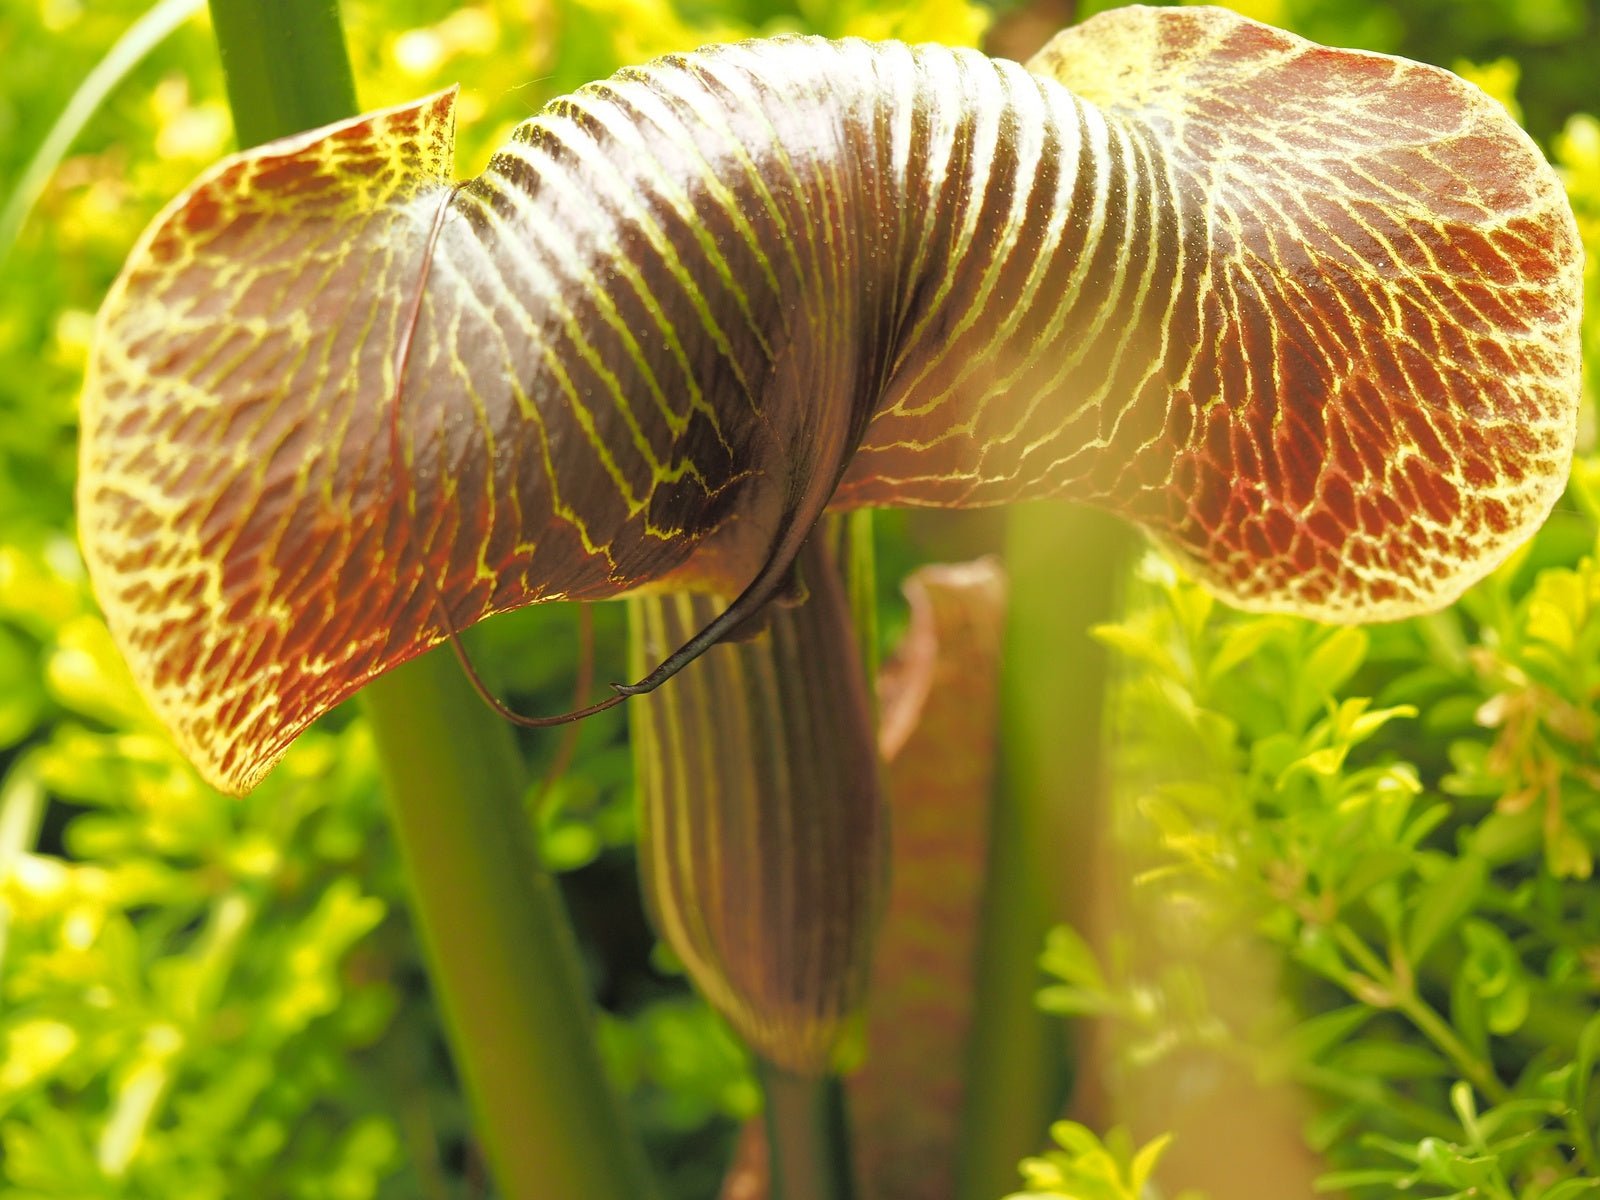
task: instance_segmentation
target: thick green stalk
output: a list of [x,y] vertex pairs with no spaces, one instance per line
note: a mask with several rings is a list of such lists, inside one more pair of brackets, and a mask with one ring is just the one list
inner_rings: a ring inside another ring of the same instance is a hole
[[758,1070],[765,1097],[765,1120],[770,1158],[771,1200],[847,1200],[855,1194],[844,1086],[837,1076],[813,1078],[799,1076],[758,1059]]
[[[521,805],[523,774],[508,730],[481,705],[454,661],[436,651],[374,682],[364,692],[384,764],[395,831],[407,866],[413,905],[456,1061],[467,1086],[499,1191],[510,1200],[580,1196],[588,1200],[641,1200],[651,1194],[642,1153],[628,1133],[595,1046],[580,961],[555,883],[539,862]],[[250,145],[352,115],[358,109],[337,8],[330,0],[210,0],[240,144]]]
[[340,120],[358,112],[353,76],[346,48],[337,0],[208,0],[239,145],[247,147]]
[[993,813],[985,901],[980,937],[956,1194],[959,1200],[988,1200],[1016,1189],[1018,1161],[1043,1149],[1048,1123],[1060,1115],[1068,1083],[1059,1020],[1045,1018],[1034,1005],[1041,979],[1037,962],[1049,926],[1067,920],[1082,925],[1093,894],[1092,857],[1102,810],[1103,736],[1107,657],[1088,629],[1110,617],[1134,535],[1124,524],[1097,512],[1052,502],[1018,507],[1008,514],[1005,553],[1009,595],[1002,688],[1000,781]]
[[437,651],[375,680],[364,692],[386,770],[394,827],[405,858],[413,902],[456,1059],[468,1086],[500,1191],[509,1198],[582,1197],[586,1200],[637,1200],[650,1194],[641,1155],[629,1140],[596,1051],[578,955],[554,881],[539,864],[519,802],[522,773],[508,731],[485,711],[452,658]]

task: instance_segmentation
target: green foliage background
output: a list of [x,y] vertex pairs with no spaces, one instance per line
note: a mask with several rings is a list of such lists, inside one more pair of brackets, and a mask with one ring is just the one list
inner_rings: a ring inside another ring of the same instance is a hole
[[[1251,1069],[1296,1080],[1318,1096],[1309,1135],[1351,1196],[1466,1194],[1565,1200],[1598,1187],[1600,898],[1591,880],[1600,844],[1600,462],[1593,445],[1600,164],[1599,13],[1584,0],[1253,0],[1240,9],[1327,42],[1393,51],[1458,67],[1511,102],[1564,168],[1590,249],[1589,402],[1575,488],[1535,545],[1447,614],[1361,632],[1223,612],[1155,559],[1142,563],[1125,618],[1103,634],[1121,653],[1118,845],[1142,880],[1128,904],[1183,945],[1123,938],[1097,956],[1066,931],[1048,949],[1048,1008],[1113,1016],[1127,1069],[1181,1071],[1193,1046],[1253,1046]],[[89,597],[72,535],[76,406],[95,308],[138,230],[195,173],[230,148],[231,130],[205,18],[192,20],[132,75],[65,159],[0,272],[0,1198],[327,1198],[486,1196],[409,925],[366,727],[345,712],[306,736],[265,786],[242,802],[211,793],[176,756],[134,694]],[[546,99],[626,63],[711,40],[796,29],[964,43],[980,38],[994,14],[961,0],[492,0],[344,0],[362,103],[384,105],[460,80],[462,173]],[[546,854],[563,876],[605,1016],[604,1045],[675,1196],[711,1195],[734,1128],[758,1103],[742,1053],[654,948],[633,888],[631,769],[620,715],[583,725],[571,769],[527,797]],[[0,200],[80,81],[146,5],[127,0],[0,0]],[[570,699],[575,617],[558,608],[514,614],[473,632],[474,649],[491,682],[527,711],[557,711]],[[1198,964],[1243,936],[1281,948],[1286,996],[1267,1034],[1236,1028]],[[1067,1181],[1116,1156],[1066,1129],[1061,1152],[1030,1170],[1034,1196],[1067,1196]],[[972,538],[890,522],[885,564]],[[596,610],[602,672],[621,667],[620,612]],[[547,736],[523,743],[539,779],[563,749]],[[1000,35],[1024,38],[1022,15],[1001,12]]]

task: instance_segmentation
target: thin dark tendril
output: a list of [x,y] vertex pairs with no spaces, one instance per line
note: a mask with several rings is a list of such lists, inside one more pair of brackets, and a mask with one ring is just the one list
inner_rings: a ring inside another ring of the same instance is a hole
[[756,577],[723,611],[637,683],[611,685],[619,697],[625,698],[653,691],[760,611],[784,586],[798,554],[817,518],[806,520],[791,518],[773,551]]

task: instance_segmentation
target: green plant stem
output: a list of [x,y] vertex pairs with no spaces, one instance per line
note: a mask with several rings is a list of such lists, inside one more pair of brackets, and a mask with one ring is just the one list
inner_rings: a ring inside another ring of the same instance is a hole
[[1506,1103],[1511,1097],[1511,1092],[1499,1079],[1490,1065],[1474,1056],[1442,1017],[1413,991],[1406,991],[1399,994],[1397,1007],[1434,1045],[1452,1059],[1470,1082],[1493,1104]]
[[868,687],[868,696],[876,715],[876,694],[873,685],[879,670],[879,635],[876,560],[872,509],[861,509],[846,514],[841,520],[839,543],[839,560],[848,595]]
[[209,0],[210,12],[222,62],[227,92],[240,147],[247,147],[343,119],[358,112],[353,76],[346,48],[337,0]]
[[838,1077],[804,1078],[760,1060],[756,1065],[766,1098],[765,1119],[770,1159],[771,1200],[852,1200],[856,1193],[849,1151],[848,1121],[843,1086]]
[[[1401,1013],[1442,1052],[1452,1060],[1465,1078],[1493,1103],[1502,1103],[1510,1098],[1510,1091],[1500,1080],[1491,1065],[1478,1058],[1456,1034],[1449,1024],[1417,993],[1414,982],[1400,980],[1389,965],[1385,964],[1364,940],[1345,924],[1338,922],[1331,927],[1336,940],[1361,970],[1390,995],[1394,1008]],[[1351,991],[1359,999],[1359,992]]]
[[[394,828],[407,867],[413,906],[456,1061],[470,1095],[499,1191],[510,1200],[575,1196],[590,1200],[643,1200],[652,1194],[642,1153],[629,1134],[598,1055],[580,960],[555,883],[539,862],[522,804],[522,772],[509,731],[482,707],[454,660],[437,651],[374,681],[364,692],[386,773]],[[349,116],[358,110],[337,7],[331,0],[210,0],[239,141],[247,146]]]
[[1095,850],[1103,814],[1103,732],[1108,655],[1089,635],[1090,627],[1111,618],[1136,535],[1123,523],[1089,510],[1045,503],[1020,506],[1008,513],[1005,556],[1010,592],[1002,686],[1000,784],[994,808],[978,956],[974,1024],[969,1044],[956,1194],[959,1200],[989,1200],[1016,1189],[1018,1161],[1044,1148],[1048,1124],[1060,1114],[1067,1087],[1067,1057],[1058,1021],[1040,1014],[1034,1000],[1042,981],[1037,963],[1048,927],[1064,920],[1085,928],[1093,894]]
[[417,918],[459,1066],[471,1093],[499,1188],[506,1197],[582,1197],[586,1200],[638,1200],[650,1193],[641,1156],[625,1135],[623,1119],[597,1054],[578,955],[554,881],[538,862],[521,804],[521,771],[508,730],[487,715],[452,658],[435,651],[375,681],[363,692],[388,776],[393,821],[406,864]]

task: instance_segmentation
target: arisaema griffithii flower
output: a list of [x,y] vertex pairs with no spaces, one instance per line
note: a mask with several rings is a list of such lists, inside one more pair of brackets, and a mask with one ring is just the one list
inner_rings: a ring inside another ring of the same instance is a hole
[[1062,34],[1024,68],[965,50],[787,37],[668,57],[581,89],[521,125],[479,178],[452,185],[450,93],[256,148],[222,162],[163,212],[141,240],[102,310],[82,415],[82,537],[97,595],[146,695],[206,778],[231,791],[250,787],[309,722],[371,678],[484,616],[539,600],[694,587],[740,597],[694,649],[748,617],[782,586],[807,533],[829,506],[994,504],[1047,494],[1075,497],[1126,514],[1235,603],[1343,620],[1395,617],[1448,602],[1533,530],[1561,491],[1576,424],[1580,253],[1559,180],[1499,105],[1445,71],[1377,55],[1325,49],[1220,10],[1118,9]]
[[[672,56],[585,87],[523,123],[477,179],[452,183],[453,96],[447,93],[243,152],[208,172],[146,231],[103,309],[84,407],[80,496],[84,547],[98,597],[146,695],[205,777],[228,791],[254,785],[307,724],[374,677],[487,615],[537,601],[679,591],[726,599],[650,600],[646,691],[791,589],[802,548],[826,511],[886,505],[965,506],[1065,495],[1124,514],[1233,603],[1346,621],[1400,617],[1447,603],[1502,560],[1543,518],[1562,489],[1577,422],[1580,248],[1557,177],[1498,104],[1445,71],[1378,55],[1322,48],[1217,9],[1125,8],[1063,33],[1025,67],[943,47],[785,37]],[[801,912],[813,863],[784,865],[801,844],[730,818],[693,824],[695,781],[735,767],[700,750],[646,786],[651,823],[678,821],[693,861],[645,859],[663,926],[736,1025],[814,1070],[861,994],[879,886],[876,789],[859,682],[819,706],[775,674],[762,721],[791,764],[834,753],[761,820],[800,820],[838,854],[845,904]],[[785,903],[732,912],[740,879],[789,871]],[[726,949],[760,937],[795,939],[782,979],[769,952]],[[782,630],[765,644],[784,672],[823,670],[830,660],[782,654]],[[812,607],[840,607],[825,566],[811,565]],[[644,741],[673,749],[662,708],[644,716]],[[714,666],[684,689],[724,687]],[[783,1024],[827,1010],[816,1029]]]

